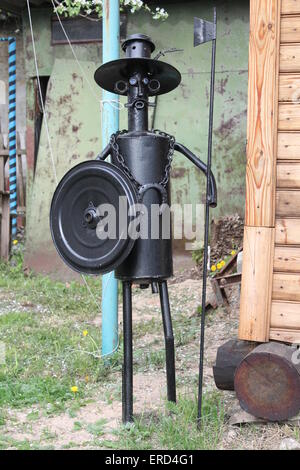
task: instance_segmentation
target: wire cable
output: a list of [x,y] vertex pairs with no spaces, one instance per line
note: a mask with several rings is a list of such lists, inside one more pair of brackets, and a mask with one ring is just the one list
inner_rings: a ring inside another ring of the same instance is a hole
[[29,21],[32,43],[34,58],[35,67],[39,93],[40,97],[41,105],[43,113],[46,133],[47,135],[50,154],[52,163],[54,177],[57,185],[58,181],[56,169],[53,152],[49,131],[47,114],[45,108],[41,86],[39,73],[38,66],[36,51],[34,35],[33,30],[31,12],[30,7],[29,0],[27,0],[27,5]]

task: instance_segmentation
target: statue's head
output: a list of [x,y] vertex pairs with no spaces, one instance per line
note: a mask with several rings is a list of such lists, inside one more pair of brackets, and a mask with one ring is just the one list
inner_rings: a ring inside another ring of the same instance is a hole
[[142,34],[135,34],[128,37],[122,45],[122,49],[125,53],[125,58],[123,58],[103,64],[95,73],[95,79],[99,86],[110,92],[120,95],[128,95],[137,98],[159,95],[167,93],[177,88],[181,81],[181,76],[177,69],[167,63],[151,58],[151,54],[155,51],[155,46],[150,37]]
[[[138,97],[142,97],[146,95],[154,95],[158,93],[160,89],[160,84],[159,80],[155,78],[151,78],[151,74],[144,62],[136,61],[136,69],[128,79],[118,81],[115,85],[115,92],[122,94],[132,94]],[[126,58],[131,59],[151,59],[151,54],[155,51],[155,46],[150,37],[142,34],[134,34],[127,38],[122,45],[122,48],[126,55]]]

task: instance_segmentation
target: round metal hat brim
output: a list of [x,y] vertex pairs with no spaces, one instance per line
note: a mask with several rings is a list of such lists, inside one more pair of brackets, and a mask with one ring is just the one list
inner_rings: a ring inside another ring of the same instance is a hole
[[167,63],[156,60],[144,58],[126,58],[105,63],[96,70],[94,77],[97,84],[102,88],[110,92],[118,94],[123,94],[115,92],[115,84],[119,81],[124,80],[128,80],[133,73],[143,72],[147,74],[149,78],[158,80],[160,83],[160,90],[156,93],[149,92],[149,96],[160,95],[168,93],[177,88],[181,82],[181,74],[176,68]]
[[[136,191],[127,176],[116,166],[107,162],[97,161],[89,161],[80,164],[69,171],[60,182],[53,196],[50,212],[50,226],[52,238],[55,246],[62,259],[70,268],[79,273],[97,275],[108,273],[116,269],[127,257],[133,248],[135,241],[128,236],[128,229],[132,216],[128,209],[137,203]],[[91,204],[101,212],[105,210],[103,205],[110,204],[115,210],[116,225],[113,236],[106,239],[99,238],[98,225],[89,226],[84,218],[85,211]],[[126,215],[121,217],[122,223],[119,216],[121,212]]]

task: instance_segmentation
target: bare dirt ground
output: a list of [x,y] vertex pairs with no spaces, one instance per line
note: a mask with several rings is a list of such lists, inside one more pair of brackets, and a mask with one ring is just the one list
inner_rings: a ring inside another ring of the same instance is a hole
[[[115,431],[120,428],[121,408],[121,376],[118,382],[100,385],[90,402],[73,413],[69,410],[64,413],[48,416],[41,412],[37,406],[20,410],[9,409],[5,427],[1,433],[18,442],[28,441],[40,448],[50,445],[54,448],[97,448],[95,437],[100,441],[113,443],[115,439]],[[282,439],[289,438],[299,439],[299,427],[288,424],[279,425],[255,424],[240,426],[230,426],[229,419],[240,409],[233,393],[224,393],[222,397],[224,402],[226,416],[223,437],[217,448],[224,449],[279,449]],[[215,389],[212,370],[218,346],[237,335],[239,295],[238,287],[231,291],[231,309],[229,313],[222,309],[210,312],[207,319],[205,373],[205,391]],[[184,314],[188,319],[194,317],[201,302],[201,282],[192,266],[177,262],[175,277],[169,288],[171,309],[174,317]],[[154,365],[138,372],[134,375],[134,410],[136,415],[153,412],[158,409],[165,406],[166,386],[164,368],[157,369]],[[176,359],[177,369],[177,380],[179,393],[196,393],[197,387],[199,344],[198,331],[189,341],[177,347]],[[150,290],[142,291],[135,288],[133,301],[134,315],[134,332],[144,322],[154,318],[160,318],[160,308],[158,296],[152,294]],[[134,348],[141,347],[148,353],[150,344],[153,349],[163,347],[163,332],[155,331],[138,336],[135,340]],[[17,447],[13,443],[11,448]]]

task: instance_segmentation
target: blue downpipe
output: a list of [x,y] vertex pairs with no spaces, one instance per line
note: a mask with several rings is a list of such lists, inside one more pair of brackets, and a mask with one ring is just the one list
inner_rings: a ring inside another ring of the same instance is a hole
[[[103,276],[102,281],[102,355],[106,357],[113,353],[116,349],[118,345],[118,282],[115,278],[114,273],[110,273]],[[120,55],[120,19],[119,0],[103,0],[103,63],[114,60],[119,59]],[[109,142],[111,134],[115,133],[119,128],[119,119],[118,96],[109,92],[103,91],[102,100],[103,100],[102,113],[102,144],[104,149]],[[111,105],[110,100],[116,101]]]

